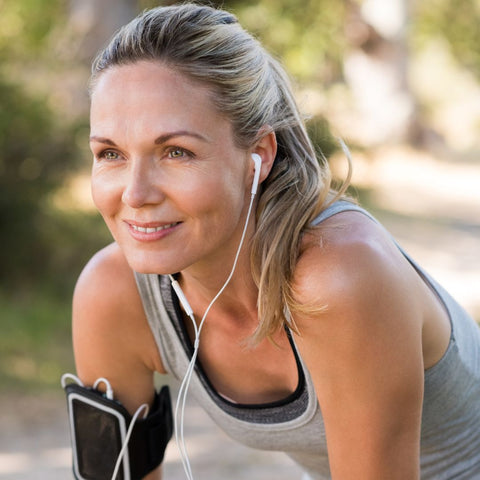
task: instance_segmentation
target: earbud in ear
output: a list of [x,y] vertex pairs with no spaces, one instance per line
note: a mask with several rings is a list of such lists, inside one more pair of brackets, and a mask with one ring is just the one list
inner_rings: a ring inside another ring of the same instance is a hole
[[251,156],[253,161],[255,165],[254,172],[254,177],[252,185],[251,193],[255,196],[258,187],[260,176],[262,161],[262,160],[261,156],[255,153],[254,152]]

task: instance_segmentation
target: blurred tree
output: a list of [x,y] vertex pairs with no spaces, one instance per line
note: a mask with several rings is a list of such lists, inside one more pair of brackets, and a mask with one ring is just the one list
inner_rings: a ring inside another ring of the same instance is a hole
[[[89,65],[96,53],[106,42],[114,31],[134,17],[138,12],[138,0],[69,0],[67,28],[65,30],[69,35],[71,41],[64,40],[69,49],[69,56],[77,61],[81,61]],[[74,46],[74,51],[70,50]]]
[[346,82],[352,95],[352,115],[360,115],[362,121],[356,121],[355,131],[350,134],[358,143],[369,144],[381,144],[387,142],[403,142],[409,140],[416,121],[416,103],[408,81],[409,53],[407,38],[407,28],[410,18],[408,0],[365,0],[361,2],[350,0],[348,14],[345,24],[345,35],[348,42],[343,61]]
[[49,2],[38,0],[0,0],[0,35],[0,253],[1,257],[0,284],[3,289],[34,282],[44,277],[51,258],[55,253],[57,246],[46,241],[45,233],[48,229],[46,210],[48,195],[62,184],[76,160],[76,152],[73,127],[64,124],[62,116],[50,108],[48,97],[41,94],[39,86],[44,80],[43,70],[47,70],[52,61],[49,57],[49,39],[54,26],[63,19],[62,2],[54,0]]
[[0,281],[3,286],[13,285],[36,280],[43,274],[50,255],[54,255],[55,247],[45,243],[43,233],[49,227],[45,223],[46,218],[44,214],[45,204],[48,194],[62,183],[75,158],[74,145],[63,131],[56,126],[55,118],[44,103],[28,94],[19,86],[0,80],[0,177],[0,251],[2,256],[0,274]]
[[480,78],[480,0],[426,0],[413,3],[413,12],[416,20],[412,32],[412,37],[416,46],[421,46],[433,38],[442,38],[447,40],[453,54],[460,63]]
[[40,57],[46,58],[48,52],[45,51],[45,46],[54,25],[63,20],[63,11],[62,6],[64,2],[60,0],[0,0],[0,58],[8,59],[9,63],[17,61],[22,62]]

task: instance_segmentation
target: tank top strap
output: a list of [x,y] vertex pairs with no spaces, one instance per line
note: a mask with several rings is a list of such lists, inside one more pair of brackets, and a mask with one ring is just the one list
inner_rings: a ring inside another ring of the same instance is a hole
[[379,222],[369,213],[364,209],[358,205],[350,201],[344,200],[340,200],[335,202],[330,205],[319,214],[311,223],[312,226],[318,226],[320,223],[336,214],[346,211],[356,211],[361,213],[365,215],[377,223]]

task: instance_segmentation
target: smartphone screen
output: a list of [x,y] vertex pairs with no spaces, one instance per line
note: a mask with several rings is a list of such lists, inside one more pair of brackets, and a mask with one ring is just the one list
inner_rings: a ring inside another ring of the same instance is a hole
[[[73,449],[74,453],[74,467],[80,479],[91,480],[100,480],[111,479],[120,452],[126,435],[125,420],[118,412],[98,402],[72,393],[70,397],[71,406],[70,410],[72,433],[72,439],[75,444]],[[128,480],[128,457],[124,457],[123,466],[119,470],[116,480]]]

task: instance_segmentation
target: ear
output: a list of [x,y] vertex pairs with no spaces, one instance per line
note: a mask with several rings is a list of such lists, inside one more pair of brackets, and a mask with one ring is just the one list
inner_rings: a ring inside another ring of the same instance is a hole
[[272,168],[277,152],[277,144],[275,132],[269,127],[261,128],[266,132],[262,136],[262,131],[259,132],[261,136],[249,153],[252,153],[258,154],[262,158],[262,163],[260,173],[260,183],[264,181],[268,176]]

